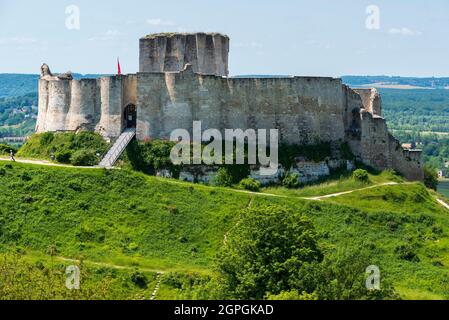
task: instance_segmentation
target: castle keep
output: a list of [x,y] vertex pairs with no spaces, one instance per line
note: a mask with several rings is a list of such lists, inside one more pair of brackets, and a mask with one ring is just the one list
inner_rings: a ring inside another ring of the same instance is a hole
[[179,128],[192,129],[193,121],[202,121],[203,129],[279,129],[281,142],[293,144],[315,144],[321,142],[341,143],[347,142],[355,156],[364,163],[378,169],[394,169],[410,180],[424,180],[420,151],[404,150],[399,143],[388,131],[382,112],[381,98],[375,89],[352,89],[342,83],[341,79],[321,77],[247,78],[228,78],[229,37],[216,33],[198,33],[194,34],[155,34],[140,39],[140,68],[137,74],[110,76],[97,79],[72,80],[70,75],[54,76],[47,70],[43,70],[39,85],[39,110],[36,132],[92,130],[112,139],[119,137],[126,128],[135,128],[137,139],[167,139],[172,131]]

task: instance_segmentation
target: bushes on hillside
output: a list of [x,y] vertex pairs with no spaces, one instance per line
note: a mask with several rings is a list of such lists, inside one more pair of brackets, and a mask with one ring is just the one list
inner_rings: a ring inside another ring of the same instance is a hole
[[175,144],[174,142],[162,140],[156,140],[139,142],[134,139],[128,146],[122,158],[131,168],[148,174],[155,174],[156,171],[162,169],[168,169],[173,172],[175,177],[179,171],[179,166],[174,166],[170,159],[170,154],[172,149]]
[[367,171],[362,169],[358,169],[353,172],[352,176],[354,180],[365,183],[369,182],[369,175]]
[[295,158],[301,156],[309,160],[316,161],[324,161],[328,157],[332,155],[330,143],[320,143],[322,144],[310,145],[298,145],[284,144],[280,145],[279,150],[279,162],[285,169],[290,169],[295,162]]
[[95,151],[91,150],[81,149],[82,150],[75,151],[72,155],[70,159],[71,164],[72,164],[76,166],[95,166],[93,165],[99,164],[98,163],[100,159],[96,156]]
[[426,187],[435,190],[437,190],[438,186],[438,175],[435,169],[434,169],[430,167],[426,166],[424,168],[424,183]]
[[18,152],[18,157],[32,158],[48,160],[54,155],[54,160],[60,163],[78,165],[89,166],[98,164],[101,158],[95,155],[98,154],[103,155],[108,150],[108,145],[101,135],[91,132],[69,133],[61,133],[45,132],[47,133],[38,134],[31,136]]
[[17,149],[9,145],[5,144],[0,144],[0,155],[9,155],[11,150],[15,153],[17,152]]
[[216,266],[219,272],[214,285],[218,287],[210,291],[218,294],[217,299],[254,299],[335,300],[398,299],[397,295],[387,279],[383,275],[380,290],[369,290],[366,286],[366,268],[374,263],[368,247],[363,244],[359,246],[323,253],[318,244],[318,237],[310,220],[303,214],[285,207],[276,205],[258,205],[243,211],[235,227],[228,232],[225,244],[216,261]]
[[213,180],[213,184],[217,186],[224,187],[228,187],[232,186],[233,182],[233,178],[229,171],[225,168],[220,168],[217,173]]
[[283,186],[290,189],[298,188],[300,186],[300,182],[299,178],[300,178],[299,174],[295,172],[291,173],[290,173],[285,176],[282,182]]
[[65,150],[61,150],[55,153],[55,160],[60,163],[69,164],[72,154],[72,152],[68,150],[63,149]]
[[239,187],[246,190],[256,192],[260,191],[261,185],[262,184],[258,181],[252,178],[248,178],[241,180],[241,182],[239,183]]
[[52,132],[45,132],[40,135],[40,140],[39,142],[41,146],[49,146],[52,142],[54,139],[54,133]]

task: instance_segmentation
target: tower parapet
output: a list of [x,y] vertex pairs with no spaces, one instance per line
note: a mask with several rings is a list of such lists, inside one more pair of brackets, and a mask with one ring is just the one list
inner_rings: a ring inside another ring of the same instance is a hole
[[151,34],[140,39],[140,66],[139,71],[144,73],[163,72],[181,72],[186,64],[191,64],[194,72],[207,75],[228,76],[229,37],[218,33],[163,33],[159,34]]

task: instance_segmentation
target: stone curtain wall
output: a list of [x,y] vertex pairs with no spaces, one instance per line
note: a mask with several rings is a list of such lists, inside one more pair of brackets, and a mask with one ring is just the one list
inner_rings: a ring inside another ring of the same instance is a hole
[[227,76],[229,72],[228,67],[229,41],[229,37],[216,33],[196,33],[194,34],[160,34],[150,35],[140,39],[140,72],[178,72],[183,70],[186,64],[191,64],[195,73],[223,76]]
[[138,73],[138,138],[143,139],[147,137],[158,138],[168,138],[173,130],[180,128],[191,130],[193,121],[202,120],[203,129],[216,128],[221,130],[237,128],[244,129],[279,129],[282,141],[288,143],[309,144],[332,141],[344,141],[345,131],[343,118],[345,111],[343,86],[340,79],[324,78],[311,78],[231,79],[195,74],[189,67],[186,71],[179,73]]

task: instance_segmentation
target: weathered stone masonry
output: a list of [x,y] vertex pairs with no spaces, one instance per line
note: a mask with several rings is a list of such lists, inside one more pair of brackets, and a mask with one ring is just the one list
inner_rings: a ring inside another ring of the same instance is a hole
[[125,129],[124,110],[128,105],[137,106],[137,138],[141,140],[148,138],[168,138],[172,130],[180,128],[191,129],[193,121],[202,121],[203,129],[213,128],[222,129],[279,129],[282,142],[296,144],[313,144],[319,142],[348,143],[356,156],[366,164],[379,169],[395,169],[411,180],[423,180],[421,152],[403,150],[399,143],[388,131],[385,121],[382,117],[381,98],[375,89],[352,89],[342,84],[340,79],[320,77],[254,78],[227,78],[228,64],[229,38],[218,34],[165,34],[148,36],[140,40],[140,72],[136,74],[106,77],[100,79],[62,80],[41,79],[39,83],[39,112],[36,132],[89,130],[98,132],[108,138],[116,138]]

